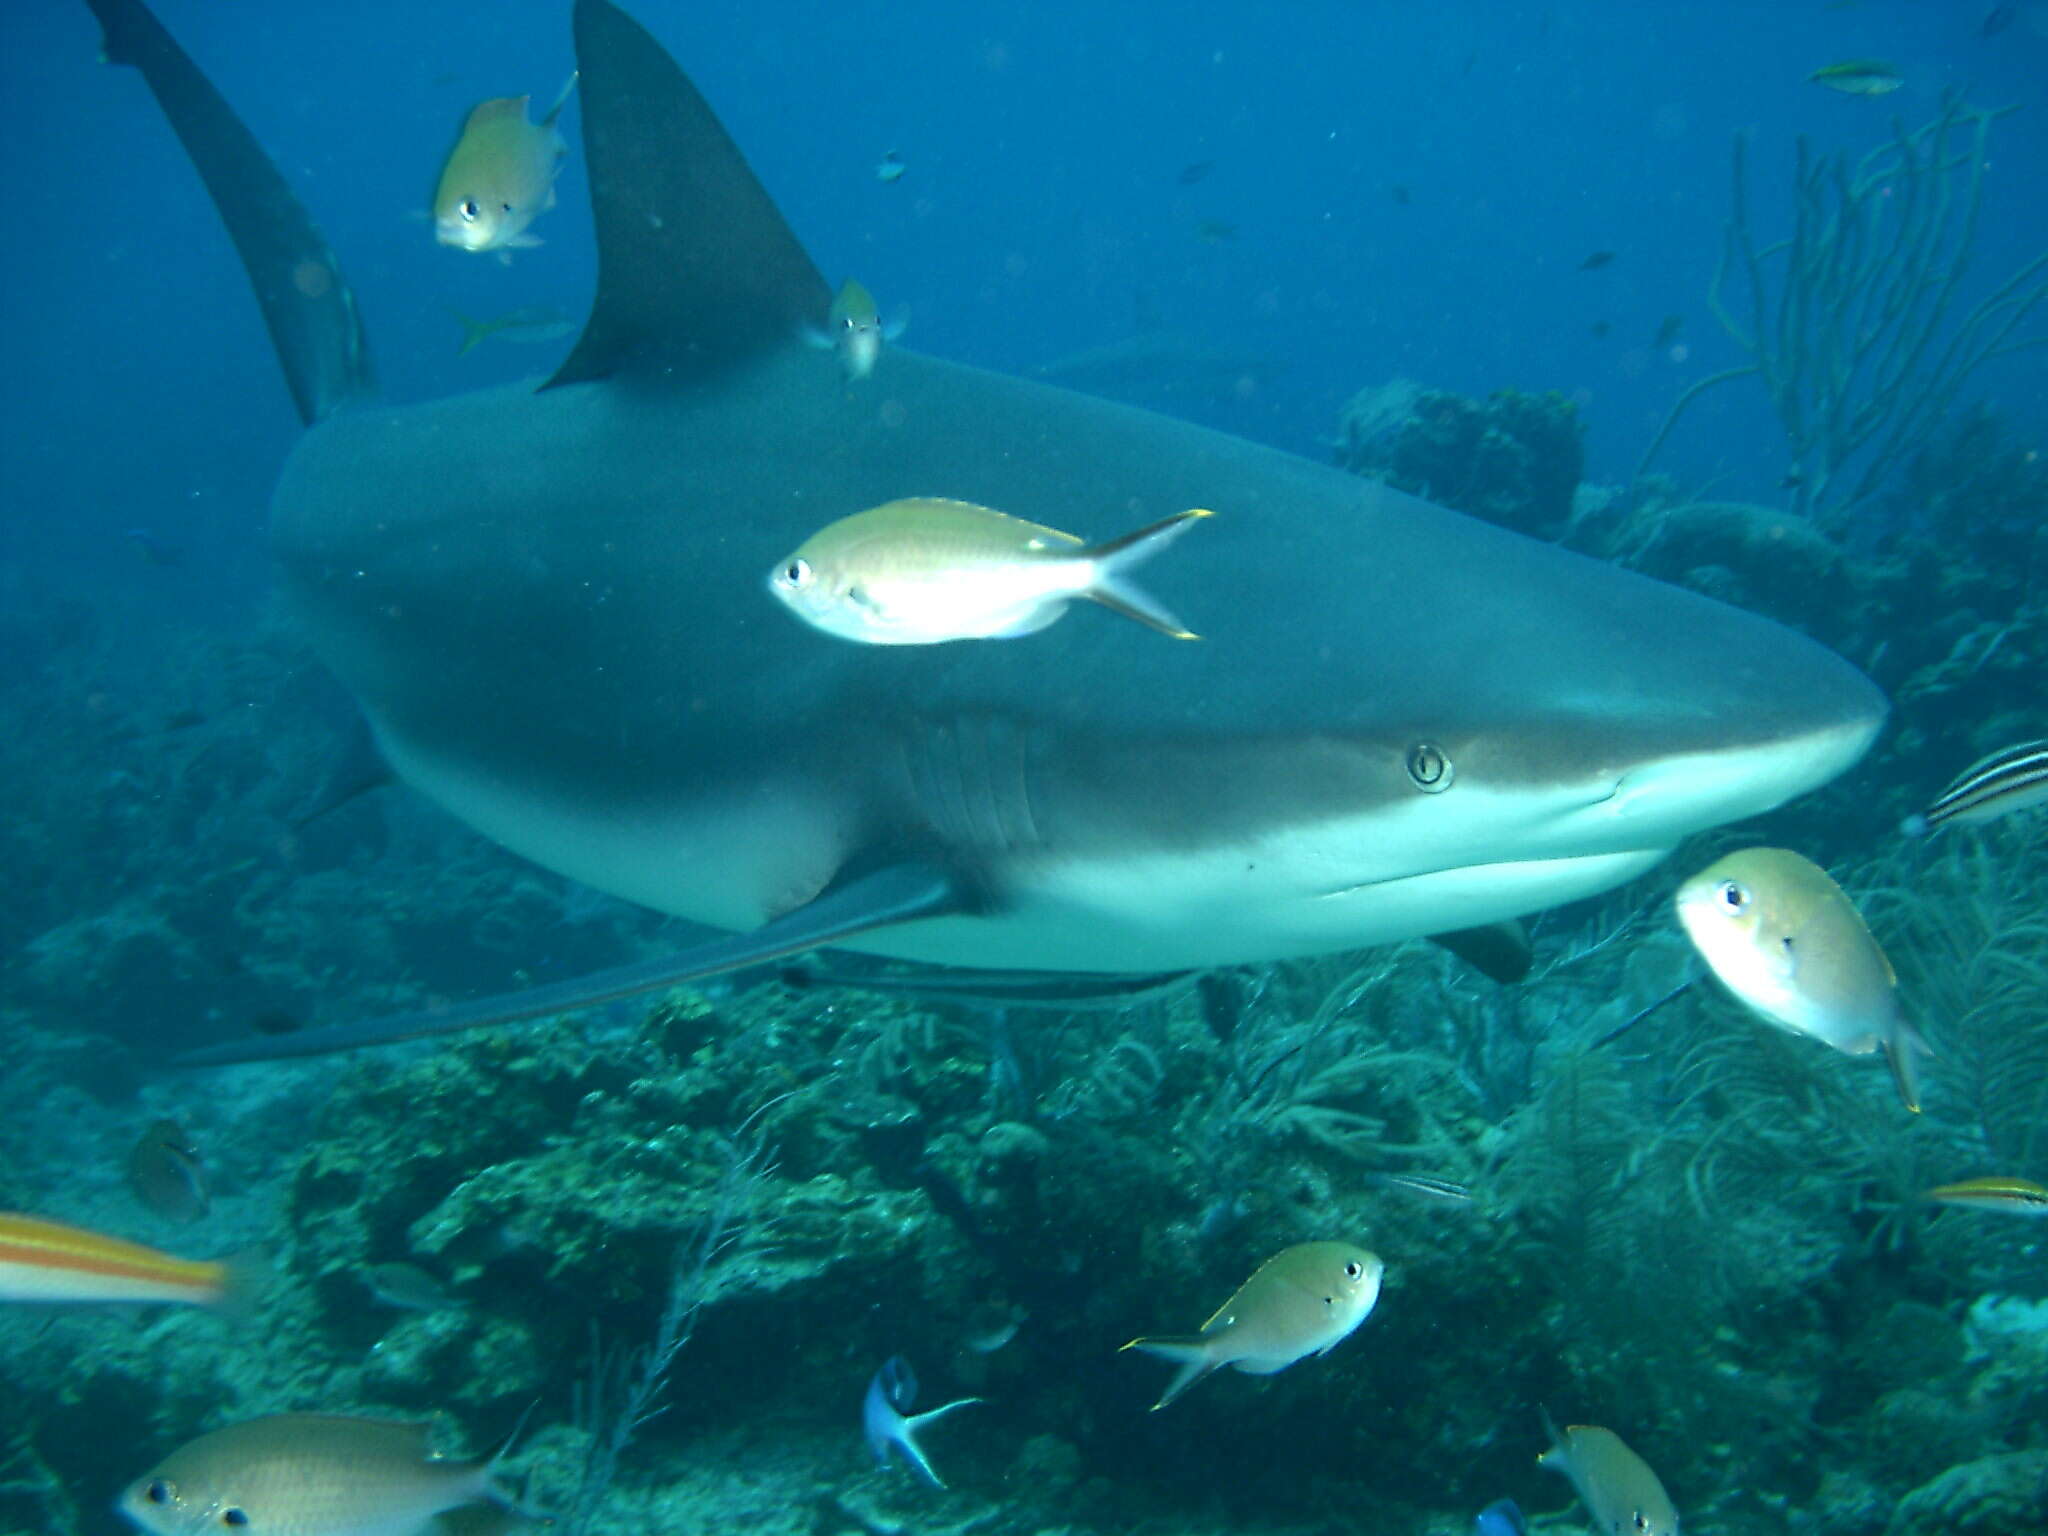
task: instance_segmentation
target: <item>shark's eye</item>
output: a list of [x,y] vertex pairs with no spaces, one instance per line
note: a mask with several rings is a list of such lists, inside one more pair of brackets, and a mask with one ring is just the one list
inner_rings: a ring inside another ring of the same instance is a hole
[[1453,767],[1448,757],[1434,744],[1423,742],[1410,747],[1406,760],[1407,772],[1415,786],[1427,793],[1438,793],[1450,787],[1453,777]]
[[145,1497],[151,1504],[162,1505],[170,1503],[174,1495],[173,1485],[161,1478],[149,1483],[143,1492]]
[[1718,896],[1725,910],[1732,914],[1738,914],[1747,909],[1750,901],[1749,891],[1740,883],[1733,880],[1722,881],[1718,889]]
[[474,222],[480,217],[480,207],[474,198],[463,200],[458,210],[465,222]]

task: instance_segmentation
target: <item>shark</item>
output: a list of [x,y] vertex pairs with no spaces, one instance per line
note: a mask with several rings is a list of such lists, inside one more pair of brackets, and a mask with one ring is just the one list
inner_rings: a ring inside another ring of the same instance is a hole
[[[1847,661],[1783,626],[1312,462],[1155,413],[897,348],[854,384],[801,337],[825,319],[833,293],[705,99],[658,40],[611,0],[575,0],[573,24],[599,285],[580,339],[549,379],[401,406],[377,399],[363,324],[334,253],[256,139],[141,0],[93,0],[108,60],[138,69],[200,172],[248,274],[306,429],[280,471],[269,527],[288,610],[359,707],[377,753],[397,778],[514,852],[592,887],[719,930],[680,953],[546,988],[204,1049],[192,1064],[338,1050],[529,1018],[823,948],[975,972],[1142,978],[1435,937],[1476,955],[1521,916],[1610,889],[1650,870],[1690,834],[1779,806],[1856,764],[1886,719],[1884,696]],[[766,590],[775,559],[834,518],[908,495],[958,498],[1097,537],[1197,506],[1216,514],[1148,571],[1148,584],[1204,637],[1172,642],[1093,609],[1025,638],[895,648],[854,645],[801,625]]]

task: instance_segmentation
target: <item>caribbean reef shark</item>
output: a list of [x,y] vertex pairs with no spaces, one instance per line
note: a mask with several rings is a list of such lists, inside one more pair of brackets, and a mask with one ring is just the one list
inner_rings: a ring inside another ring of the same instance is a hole
[[[203,176],[251,278],[307,429],[281,473],[270,524],[290,610],[360,708],[395,774],[510,850],[594,887],[729,933],[671,959],[501,999],[226,1047],[190,1059],[215,1061],[328,1050],[539,1014],[826,946],[957,967],[1123,975],[1213,967],[1477,930],[1632,879],[1693,832],[1775,807],[1856,763],[1885,718],[1881,694],[1849,664],[1781,626],[1300,459],[1155,414],[897,349],[857,385],[800,337],[824,322],[833,294],[697,90],[654,38],[608,0],[576,0],[574,30],[601,282],[582,338],[551,380],[403,407],[372,400],[362,329],[336,259],[254,138],[138,0],[94,0],[109,60],[139,68]],[[1027,639],[869,648],[826,637],[791,618],[765,588],[772,562],[830,520],[908,495],[962,498],[1098,538],[1195,506],[1216,515],[1147,570],[1147,584],[1205,638],[1175,643],[1090,607]]]

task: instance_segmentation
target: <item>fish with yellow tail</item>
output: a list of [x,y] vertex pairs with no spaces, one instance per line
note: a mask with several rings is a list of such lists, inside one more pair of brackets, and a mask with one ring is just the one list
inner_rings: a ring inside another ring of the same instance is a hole
[[886,343],[900,339],[908,324],[901,316],[885,323],[870,292],[861,283],[849,278],[832,300],[824,330],[806,325],[803,338],[813,347],[836,352],[846,379],[854,383],[871,374]]
[[568,149],[556,124],[578,81],[573,73],[549,112],[538,124],[528,119],[529,95],[486,100],[473,109],[443,166],[432,208],[438,242],[470,252],[494,252],[507,263],[511,249],[536,247],[542,242],[527,230],[536,217],[556,205],[555,183]]
[[1384,1271],[1382,1259],[1368,1250],[1341,1242],[1310,1242],[1289,1247],[1265,1261],[1195,1335],[1140,1337],[1122,1347],[1165,1358],[1180,1367],[1153,1408],[1163,1409],[1204,1376],[1225,1365],[1250,1374],[1273,1375],[1306,1356],[1326,1354],[1364,1322],[1377,1303]]
[[1928,1190],[1919,1197],[1924,1201],[2003,1212],[2009,1214],[2048,1217],[2048,1188],[2027,1179],[2014,1176],[1989,1176],[1956,1182]]
[[129,1483],[115,1507],[141,1530],[159,1536],[237,1528],[286,1536],[415,1536],[443,1514],[476,1506],[515,1510],[515,1500],[493,1480],[495,1461],[461,1461],[433,1453],[426,1424],[321,1414],[282,1414],[239,1423],[199,1436]]
[[1904,1107],[1919,1112],[1917,1057],[1932,1053],[1902,1013],[1891,964],[1848,897],[1826,872],[1794,851],[1753,847],[1729,854],[1682,884],[1675,897],[1676,913],[1689,938],[1723,984],[1754,1012],[1783,1030],[1817,1039],[1846,1054],[1883,1053]]
[[773,568],[768,583],[773,594],[807,623],[829,634],[867,644],[930,644],[967,639],[1008,638],[1031,634],[1059,620],[1073,599],[1093,601],[1175,639],[1197,638],[1181,621],[1128,579],[1128,572],[1213,513],[1205,509],[1188,510],[1106,543],[1088,546],[1076,536],[968,502],[908,497],[849,516],[820,530]]
[[1587,1509],[1599,1536],[1680,1536],[1679,1516],[1663,1485],[1649,1465],[1610,1430],[1597,1426],[1571,1425],[1560,1431],[1545,1410],[1542,1419],[1552,1447],[1538,1457],[1538,1463],[1567,1477]]
[[233,1310],[246,1296],[250,1279],[249,1266],[240,1260],[206,1261],[189,1260],[105,1234],[16,1212],[0,1212],[0,1302],[83,1304],[116,1303],[180,1303]]
[[1948,824],[1986,823],[2016,811],[2048,803],[2048,740],[2032,740],[1990,755],[1968,767],[1940,792],[1924,811],[1906,819],[1900,830],[1908,836],[1924,836]]

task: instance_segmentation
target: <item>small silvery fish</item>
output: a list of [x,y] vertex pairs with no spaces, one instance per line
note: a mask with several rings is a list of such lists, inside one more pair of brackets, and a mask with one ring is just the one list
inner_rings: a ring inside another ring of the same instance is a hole
[[1876,96],[1892,93],[1904,85],[1903,76],[1891,65],[1874,59],[1853,59],[1830,64],[1814,72],[1808,80],[1843,94]]
[[1681,885],[1674,902],[1681,925],[1717,977],[1742,1002],[1773,1025],[1821,1041],[1848,1055],[1882,1051],[1904,1105],[1918,1112],[1917,1057],[1930,1052],[1900,1010],[1892,966],[1844,891],[1818,866],[1787,849],[1751,848],[1728,855]]
[[402,1261],[371,1265],[363,1271],[363,1282],[375,1299],[386,1305],[408,1310],[431,1311],[446,1309],[461,1304],[438,1279],[417,1266]]
[[1679,1517],[1665,1489],[1651,1468],[1614,1433],[1598,1426],[1572,1425],[1560,1432],[1546,1411],[1542,1419],[1553,1446],[1538,1458],[1539,1464],[1567,1476],[1603,1536],[1679,1536]]
[[487,340],[494,338],[511,342],[530,344],[544,343],[574,336],[578,329],[576,322],[560,310],[549,306],[529,306],[515,309],[493,318],[479,320],[451,308],[450,312],[464,329],[464,338],[457,356],[466,355]]
[[1193,509],[1103,544],[1088,547],[1072,535],[966,502],[910,497],[839,520],[814,535],[770,572],[770,590],[802,619],[829,634],[868,644],[922,644],[1028,635],[1057,621],[1075,598],[1094,601],[1176,639],[1196,638],[1180,621],[1127,579],[1127,572],[1212,513]]
[[1926,1201],[2024,1215],[2048,1217],[2048,1188],[2029,1180],[2013,1176],[1993,1176],[1967,1180],[1942,1186],[1926,1191],[1920,1198]]
[[496,251],[507,261],[510,249],[538,246],[541,242],[526,230],[536,217],[556,205],[555,182],[568,148],[556,125],[577,81],[573,73],[555,104],[538,124],[528,121],[529,96],[490,99],[472,109],[442,171],[432,207],[438,242],[472,252]]
[[2034,740],[1994,753],[1973,764],[1948,785],[1922,813],[1908,818],[1900,829],[1908,836],[1921,836],[1952,822],[1962,824],[1989,822],[2011,812],[2048,802],[2048,740]]
[[874,167],[874,174],[877,180],[888,185],[902,178],[908,167],[894,149],[886,152]]
[[836,352],[847,380],[857,381],[870,375],[886,341],[894,341],[902,335],[906,324],[900,319],[884,324],[871,293],[859,282],[848,278],[831,303],[824,331],[808,325],[804,330],[805,341],[815,347]]
[[1470,1187],[1456,1181],[1428,1175],[1400,1172],[1381,1172],[1369,1176],[1372,1182],[1384,1187],[1401,1190],[1429,1199],[1452,1204],[1470,1203],[1474,1197]]
[[244,1422],[205,1434],[178,1449],[123,1490],[116,1507],[142,1530],[162,1536],[227,1529],[287,1536],[417,1536],[439,1514],[479,1503],[509,1508],[514,1501],[492,1481],[492,1463],[439,1458],[430,1449],[428,1425],[318,1414],[284,1414]]
[[205,1216],[210,1208],[208,1192],[196,1150],[176,1120],[156,1120],[140,1137],[128,1157],[127,1178],[130,1189],[140,1203],[155,1214],[177,1222],[193,1222]]
[[231,1308],[241,1299],[249,1276],[237,1261],[189,1261],[145,1246],[84,1229],[13,1212],[0,1212],[0,1302],[88,1303],[175,1303]]
[[945,1487],[918,1445],[915,1436],[925,1426],[959,1408],[980,1403],[981,1399],[972,1397],[953,1401],[927,1412],[911,1415],[919,1387],[913,1370],[902,1356],[891,1356],[871,1379],[863,1404],[863,1431],[878,1465],[887,1467],[893,1447],[935,1488]]
[[1274,1374],[1308,1355],[1326,1353],[1356,1329],[1374,1309],[1385,1268],[1376,1254],[1346,1243],[1313,1242],[1293,1246],[1269,1258],[1193,1336],[1139,1337],[1122,1347],[1172,1360],[1180,1367],[1153,1408],[1163,1409],[1209,1372],[1227,1365],[1250,1374]]

